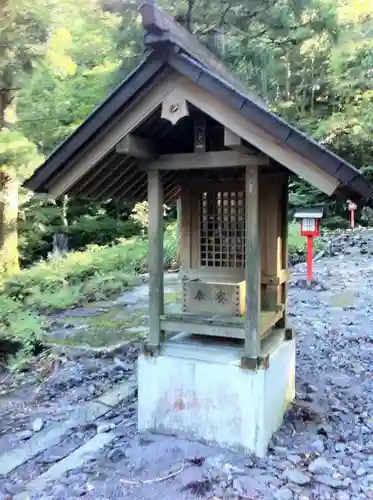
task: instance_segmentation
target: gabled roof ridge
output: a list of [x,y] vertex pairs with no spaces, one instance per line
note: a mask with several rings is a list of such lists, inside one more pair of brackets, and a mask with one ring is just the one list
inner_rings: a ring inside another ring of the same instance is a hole
[[[218,57],[205,46],[195,35],[191,33],[183,26],[157,6],[154,0],[138,0],[139,10],[142,18],[142,22],[145,33],[144,38],[144,42],[145,46],[152,48],[156,51],[158,46],[168,42],[175,46],[197,62],[214,73],[217,74],[229,84],[242,92],[252,94],[245,83]],[[260,97],[256,95],[255,100],[258,104],[260,101],[262,108],[267,108],[267,104]]]

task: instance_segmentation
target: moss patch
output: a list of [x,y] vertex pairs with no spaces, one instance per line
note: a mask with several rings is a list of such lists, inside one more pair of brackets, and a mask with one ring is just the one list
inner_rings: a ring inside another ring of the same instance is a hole
[[78,317],[65,317],[63,321],[67,324],[74,325],[69,332],[69,336],[65,339],[57,339],[51,335],[47,335],[46,340],[50,342],[73,346],[85,344],[94,347],[100,347],[109,346],[117,343],[123,341],[140,339],[145,337],[147,332],[147,319],[145,316],[148,308],[138,309],[134,311],[130,310],[124,306],[116,306],[105,312],[94,316]]
[[356,297],[353,292],[347,291],[343,291],[331,297],[330,302],[331,306],[334,307],[350,307],[355,305],[356,301]]

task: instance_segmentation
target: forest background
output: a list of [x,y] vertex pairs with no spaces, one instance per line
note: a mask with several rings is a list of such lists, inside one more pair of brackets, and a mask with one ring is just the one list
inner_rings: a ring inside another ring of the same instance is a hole
[[[135,0],[4,0],[0,8],[0,270],[5,276],[47,257],[52,250],[54,235],[67,233],[70,250],[83,250],[89,245],[107,245],[140,233],[141,225],[130,216],[134,208],[131,204],[116,204],[109,200],[100,204],[66,197],[59,202],[27,192],[19,186],[55,147],[79,125],[87,116],[138,63],[142,54],[142,33]],[[160,0],[159,5],[172,15],[186,14],[191,30],[216,51],[233,70],[278,113],[309,135],[361,169],[369,176],[373,176],[373,2],[369,0],[253,0],[249,1],[217,0],[194,0],[173,2]],[[347,225],[346,207],[336,200],[326,200],[321,193],[300,181],[291,184],[291,207],[326,203],[326,227],[337,227]],[[139,207],[134,218],[141,218],[147,207]]]

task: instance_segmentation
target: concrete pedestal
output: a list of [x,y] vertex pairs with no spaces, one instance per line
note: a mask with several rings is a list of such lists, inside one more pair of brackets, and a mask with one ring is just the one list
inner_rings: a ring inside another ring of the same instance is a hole
[[240,358],[243,349],[233,346],[204,344],[202,340],[192,341],[182,336],[165,344],[161,355],[154,357],[141,355],[138,361],[138,431],[150,431],[169,434],[174,433],[179,436],[198,440],[247,453],[253,453],[261,457],[265,455],[271,437],[281,424],[285,410],[294,397],[295,391],[295,340],[278,342],[269,353],[269,367],[251,371],[240,369]]

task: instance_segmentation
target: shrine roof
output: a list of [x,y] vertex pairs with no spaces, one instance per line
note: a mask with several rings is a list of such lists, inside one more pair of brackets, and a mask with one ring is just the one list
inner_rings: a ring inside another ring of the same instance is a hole
[[[295,152],[338,181],[337,194],[359,201],[373,197],[373,188],[358,169],[307,136],[269,110],[265,102],[248,90],[241,80],[226,67],[223,62],[204,46],[195,36],[149,1],[140,6],[144,35],[145,52],[143,60],[108,97],[88,117],[66,140],[57,147],[47,159],[23,185],[37,192],[49,192],[54,180],[66,175],[74,169],[75,162],[89,147],[91,142],[101,136],[121,116],[125,115],[131,106],[145,88],[151,88],[154,82],[167,78],[171,72],[181,74],[196,85],[204,89],[272,137],[275,142],[285,148]],[[113,190],[106,189],[105,196],[114,197],[116,191],[115,176],[125,168],[129,179],[138,176],[135,181],[144,188],[137,190],[129,185],[126,193],[137,200],[146,195],[146,175],[137,171],[136,159],[119,157],[112,149],[99,163],[93,164],[89,172],[77,180],[68,193],[102,199],[99,193],[89,192],[83,188],[83,184],[92,185],[93,176],[97,177],[99,168],[101,182],[112,182]],[[174,184],[171,180],[172,175],[167,172],[165,180],[166,198],[176,194]],[[162,138],[169,141],[176,133],[168,123],[163,125]],[[149,119],[162,122],[158,108],[143,126],[148,126],[150,131]]]

